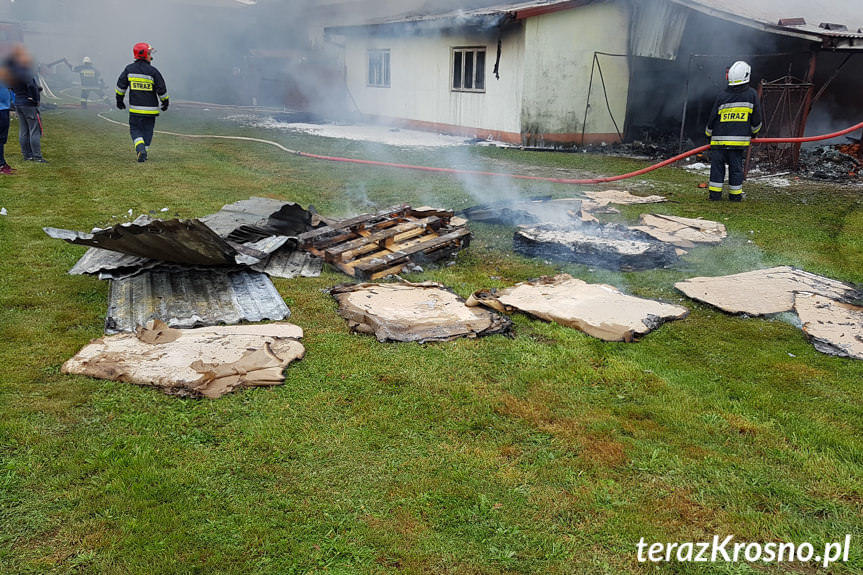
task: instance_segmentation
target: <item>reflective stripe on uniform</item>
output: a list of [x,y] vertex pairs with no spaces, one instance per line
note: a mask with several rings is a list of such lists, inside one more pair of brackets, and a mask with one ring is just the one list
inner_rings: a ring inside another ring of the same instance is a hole
[[164,94],[166,95],[160,96],[160,100],[163,102],[169,100],[169,98],[168,94]]
[[757,126],[753,126],[751,129],[753,135],[758,133],[761,129],[762,128],[762,124],[758,124]]
[[708,188],[712,190],[717,187],[720,191],[723,187],[724,183],[722,182],[709,181]]
[[138,145],[143,144],[144,144],[144,139],[141,137],[137,137],[133,142],[133,146],[137,147]]
[[159,115],[159,107],[148,107],[130,106],[129,109],[130,113],[134,113],[148,115]]
[[749,136],[715,136],[711,138],[711,146],[715,145],[724,146],[749,146],[751,139]]
[[734,189],[729,188],[729,195],[742,195],[742,188]]
[[750,111],[754,110],[754,104],[750,102],[741,101],[739,102],[731,102],[720,105],[718,109],[721,111],[734,108],[744,108]]
[[119,87],[118,86],[115,90],[115,93],[120,96],[125,96],[125,90],[123,90]]

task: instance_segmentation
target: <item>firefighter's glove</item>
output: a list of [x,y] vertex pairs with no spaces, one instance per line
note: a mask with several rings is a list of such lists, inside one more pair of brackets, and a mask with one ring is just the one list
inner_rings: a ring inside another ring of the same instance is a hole
[[163,100],[161,104],[161,110],[166,112],[169,106],[169,100]]
[[118,110],[122,110],[126,108],[124,101],[122,98],[118,97],[117,99],[116,97],[116,106]]

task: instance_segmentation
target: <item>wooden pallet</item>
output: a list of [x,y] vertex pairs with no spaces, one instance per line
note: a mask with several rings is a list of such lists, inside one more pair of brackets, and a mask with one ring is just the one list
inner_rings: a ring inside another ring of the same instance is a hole
[[453,224],[453,211],[426,209],[414,209],[404,203],[372,214],[365,214],[310,231],[299,236],[299,247],[319,257],[352,277],[366,281],[398,273],[409,263],[428,263],[450,256],[467,247],[470,239],[470,233],[464,225]]

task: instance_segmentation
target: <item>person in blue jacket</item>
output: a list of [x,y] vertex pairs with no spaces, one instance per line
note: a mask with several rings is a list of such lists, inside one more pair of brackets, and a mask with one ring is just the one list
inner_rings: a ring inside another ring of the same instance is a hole
[[7,141],[10,124],[10,111],[12,103],[12,93],[6,85],[2,82],[2,78],[0,78],[0,174],[9,175],[13,173],[13,169],[7,163],[5,157],[5,145]]

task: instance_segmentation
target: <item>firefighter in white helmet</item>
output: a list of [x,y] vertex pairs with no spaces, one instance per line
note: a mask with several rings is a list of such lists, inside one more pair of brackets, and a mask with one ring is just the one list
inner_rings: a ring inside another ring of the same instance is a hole
[[82,61],[81,65],[75,66],[72,71],[80,74],[81,90],[81,97],[80,102],[81,108],[86,109],[90,93],[95,92],[101,100],[105,98],[104,90],[105,86],[99,71],[93,65],[92,61],[89,57],[85,56]]
[[706,134],[710,139],[711,168],[709,186],[709,199],[713,201],[721,200],[725,178],[726,164],[728,168],[729,201],[739,201],[743,200],[744,159],[752,137],[758,133],[762,125],[761,105],[756,90],[749,85],[751,73],[751,67],[744,61],[737,61],[726,71],[728,86],[717,98],[708,120]]

